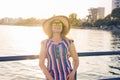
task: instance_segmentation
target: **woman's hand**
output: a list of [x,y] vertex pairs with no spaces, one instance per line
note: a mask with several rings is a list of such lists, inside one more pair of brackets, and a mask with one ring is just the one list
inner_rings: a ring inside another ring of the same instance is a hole
[[72,71],[69,75],[68,73],[67,80],[74,80],[75,76],[75,71]]
[[50,76],[49,75],[48,80],[54,80],[52,76]]

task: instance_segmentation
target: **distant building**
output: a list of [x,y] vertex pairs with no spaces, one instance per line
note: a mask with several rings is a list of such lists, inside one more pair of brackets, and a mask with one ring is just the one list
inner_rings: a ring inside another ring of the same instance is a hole
[[103,19],[104,17],[105,12],[105,8],[103,7],[100,7],[96,8],[92,8],[88,9],[89,13],[89,18],[88,16],[89,21],[96,21],[98,19]]
[[20,21],[22,18],[13,18],[5,17],[1,19],[0,20],[0,24],[14,24]]
[[112,0],[112,10],[115,8],[119,8],[120,6],[120,0]]

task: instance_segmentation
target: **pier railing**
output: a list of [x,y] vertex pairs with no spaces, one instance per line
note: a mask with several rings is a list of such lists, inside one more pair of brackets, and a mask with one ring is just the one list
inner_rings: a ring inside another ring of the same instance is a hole
[[[0,57],[0,62],[10,61],[23,60],[27,60],[38,59],[39,57],[39,55],[24,55],[20,56],[4,56]],[[85,57],[88,56],[86,57],[91,56],[101,56],[114,55],[120,55],[120,51],[106,51],[102,52],[79,52],[78,55],[80,57]],[[103,80],[120,80],[120,77],[116,78],[102,79]],[[74,79],[77,80],[77,79],[78,78]],[[76,76],[77,78],[77,75]]]

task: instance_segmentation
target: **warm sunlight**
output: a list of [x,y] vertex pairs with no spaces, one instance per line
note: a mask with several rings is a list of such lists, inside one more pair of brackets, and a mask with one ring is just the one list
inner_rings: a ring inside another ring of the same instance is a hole
[[[38,26],[38,28],[34,28],[32,27],[28,29],[27,28],[27,27],[22,28],[20,27],[14,27],[14,29],[13,27],[11,31],[14,32],[14,33],[12,34],[15,46],[16,50],[18,47],[18,49],[25,50],[26,51],[26,55],[31,54],[39,54],[40,48],[40,44],[41,40],[45,39],[46,36],[45,35],[42,30],[42,28],[41,30]],[[14,34],[15,33],[16,30],[16,34]],[[25,55],[25,53],[22,54]]]
[[0,63],[3,65],[0,65],[0,80],[45,80],[45,78],[50,78],[46,80],[100,80],[113,80],[120,79],[120,39],[120,15],[119,17],[120,9],[120,0],[0,0]]
[[[38,28],[31,27],[27,28],[29,27],[21,27],[17,26],[13,27],[6,26],[2,28],[2,32],[0,29],[0,33],[4,35],[2,39],[0,41],[4,41],[1,43],[1,47],[4,49],[6,46],[7,48],[7,50],[12,50],[10,49],[14,50],[12,53],[15,51],[16,51],[20,54],[18,55],[26,55],[30,54],[28,55],[33,54],[39,54],[40,48],[40,44],[41,40],[45,39],[46,37],[47,36],[43,33],[42,28],[41,30],[38,26]],[[2,37],[1,34],[0,36]]]
[[21,17],[26,18],[30,17],[43,18],[47,18],[52,16],[53,15],[65,15],[67,16],[72,13],[77,13],[79,19],[80,18],[84,18],[87,14],[88,16],[88,9],[92,7],[96,8],[97,7],[105,7],[105,13],[106,15],[110,13],[111,11],[111,0],[74,0],[76,1],[72,0],[67,0],[63,1],[59,0],[28,0],[30,1],[26,0],[0,0],[0,11],[1,9],[0,17]]

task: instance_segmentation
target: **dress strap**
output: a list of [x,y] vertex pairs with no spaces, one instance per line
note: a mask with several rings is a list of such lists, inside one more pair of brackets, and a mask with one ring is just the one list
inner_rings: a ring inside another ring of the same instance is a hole
[[69,42],[70,44],[74,42],[74,40],[69,40]]

